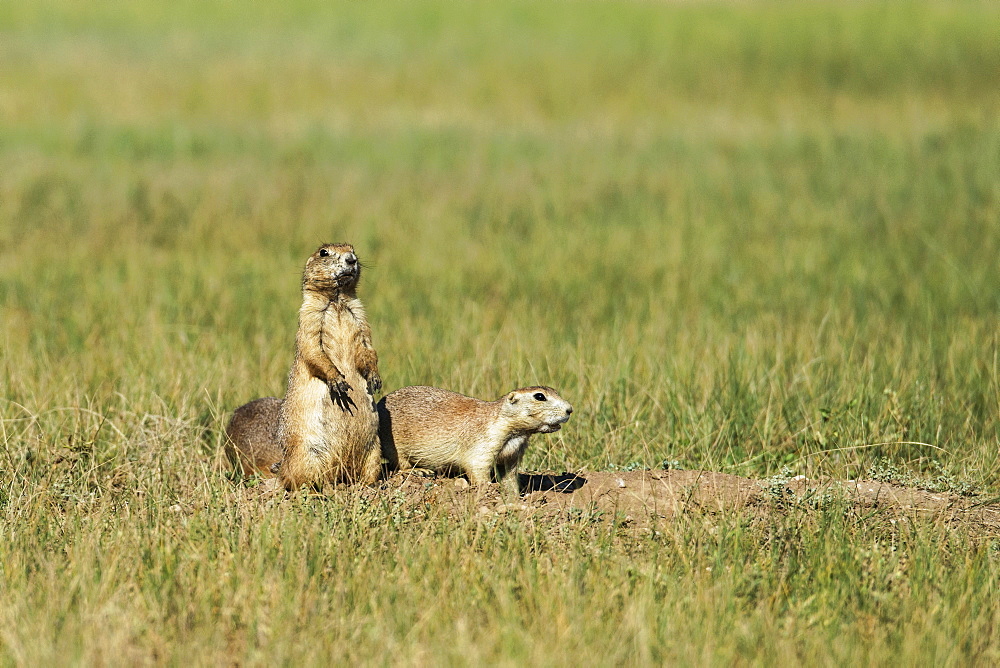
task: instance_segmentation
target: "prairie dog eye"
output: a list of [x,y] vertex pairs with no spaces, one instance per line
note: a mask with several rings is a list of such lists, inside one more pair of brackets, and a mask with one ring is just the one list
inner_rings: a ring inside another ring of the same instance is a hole
[[538,401],[547,401],[546,396],[542,393],[535,393],[533,396],[534,399]]
[[319,255],[322,257],[326,257],[330,255],[329,251],[325,248],[324,248],[319,251]]

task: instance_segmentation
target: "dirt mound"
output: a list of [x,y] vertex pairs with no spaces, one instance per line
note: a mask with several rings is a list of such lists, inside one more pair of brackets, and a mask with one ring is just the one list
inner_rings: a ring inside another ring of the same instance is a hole
[[[632,526],[645,527],[684,512],[714,513],[745,508],[759,509],[763,512],[798,507],[819,508],[836,503],[882,509],[913,518],[943,517],[947,520],[994,529],[1000,528],[1000,499],[983,499],[942,492],[933,492],[874,481],[844,481],[803,478],[759,480],[706,471],[664,470],[521,474],[522,498],[513,501],[501,499],[497,484],[472,489],[464,478],[437,477],[425,472],[404,472],[393,475],[378,488],[367,488],[360,493],[372,500],[392,498],[410,507],[444,504],[457,514],[473,512],[484,515],[515,512],[526,516],[560,518],[587,516],[596,520],[616,520]],[[284,494],[271,479],[259,489],[264,495]],[[356,489],[325,490],[332,495],[357,494]]]
[[[800,476],[787,481],[757,480],[714,472],[669,470],[665,471],[589,472],[576,475],[573,489],[547,489],[539,486],[525,494],[524,503],[535,508],[588,509],[623,516],[641,526],[684,512],[698,511],[709,513],[749,507],[771,509],[799,506],[818,508],[836,503],[847,503],[858,506],[884,509],[911,516],[945,516],[948,520],[1000,528],[1000,508],[994,499],[985,500],[946,493],[939,493],[871,481],[810,480]],[[526,480],[530,486],[538,478],[556,477],[531,475]]]

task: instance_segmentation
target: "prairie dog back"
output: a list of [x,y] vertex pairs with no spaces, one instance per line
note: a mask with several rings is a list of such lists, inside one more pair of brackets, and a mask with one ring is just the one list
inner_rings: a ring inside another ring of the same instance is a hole
[[277,437],[277,424],[282,400],[272,397],[265,397],[250,402],[240,407],[235,411],[226,428],[224,443],[224,450],[231,464],[245,475],[259,474],[265,476],[272,476],[271,467],[282,459],[283,452]]

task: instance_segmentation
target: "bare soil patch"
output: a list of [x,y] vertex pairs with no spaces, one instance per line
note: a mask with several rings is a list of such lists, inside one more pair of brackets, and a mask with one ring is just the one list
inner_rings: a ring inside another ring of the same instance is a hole
[[[771,512],[796,507],[817,509],[832,503],[844,503],[863,508],[879,509],[914,519],[937,518],[991,530],[1000,530],[1000,498],[969,497],[946,492],[934,492],[882,482],[794,478],[788,481],[760,480],[707,471],[671,470],[646,470],[638,471],[584,471],[577,473],[521,473],[522,497],[512,500],[502,498],[497,484],[473,489],[464,478],[437,477],[423,472],[394,473],[377,488],[366,488],[360,493],[369,500],[401,500],[407,507],[444,506],[456,514],[475,513],[486,515],[511,512],[525,516],[554,519],[586,516],[599,520],[616,520],[629,526],[647,527],[682,513],[700,512],[708,514],[743,509]],[[259,487],[259,492],[267,496],[284,494],[271,479]],[[358,489],[326,489],[333,496],[358,493]]]

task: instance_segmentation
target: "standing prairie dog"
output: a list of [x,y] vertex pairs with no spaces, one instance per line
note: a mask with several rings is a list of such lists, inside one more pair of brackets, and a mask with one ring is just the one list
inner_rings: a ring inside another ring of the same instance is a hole
[[381,388],[377,359],[364,309],[356,294],[361,267],[351,244],[326,244],[317,249],[306,262],[302,282],[303,303],[300,309],[294,360],[289,371],[286,393],[279,412],[276,436],[285,453],[277,473],[287,490],[294,489],[303,484],[322,485],[324,481],[374,484],[381,472],[381,456],[378,438],[378,419],[373,395]]
[[507,494],[520,494],[517,470],[531,434],[556,432],[568,420],[573,409],[552,387],[538,386],[517,389],[494,401],[488,402],[434,387],[412,386],[399,389],[386,396],[378,403],[379,429],[383,455],[392,467],[432,469],[439,472],[464,473],[474,486],[495,480],[501,483]]
[[246,472],[258,471],[265,474],[276,471],[286,489],[292,490],[305,483],[320,486],[325,482],[374,483],[380,474],[381,462],[374,394],[382,387],[370,327],[355,290],[361,273],[358,259],[351,244],[324,244],[307,260],[302,279],[303,302],[300,309],[294,360],[289,371],[286,394],[280,402],[273,398],[258,399],[237,409],[227,428],[227,454]]

